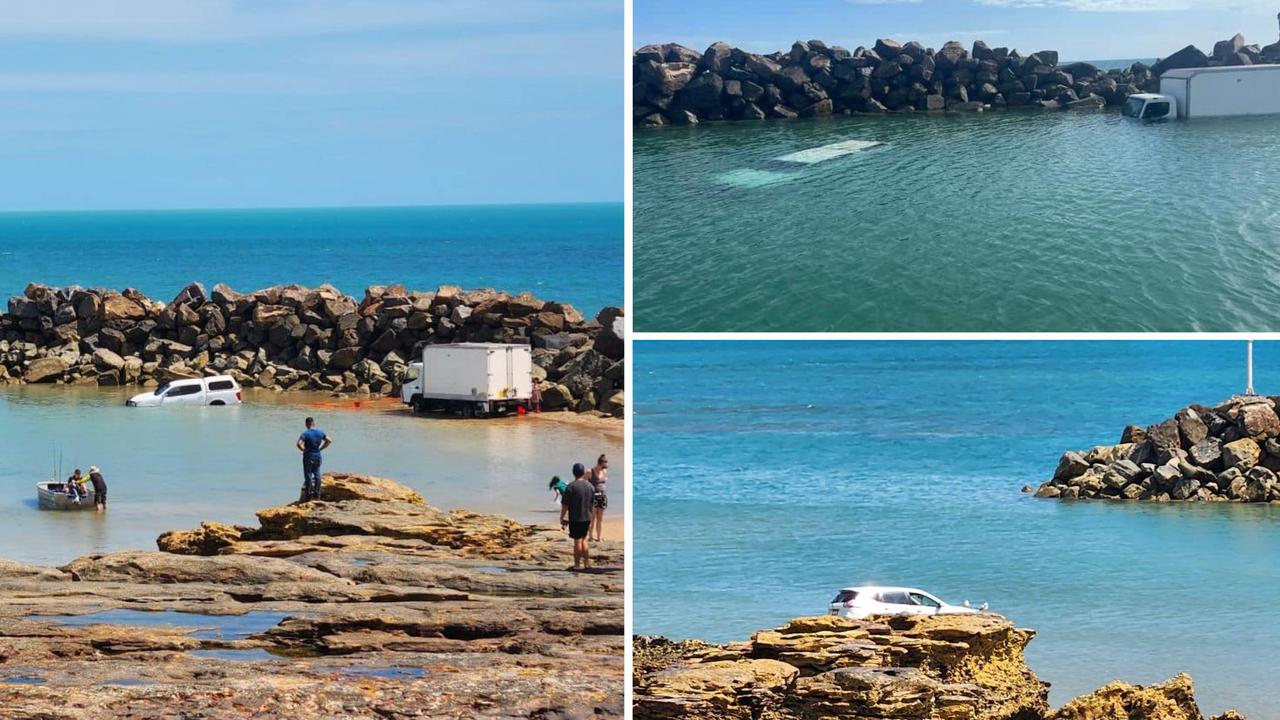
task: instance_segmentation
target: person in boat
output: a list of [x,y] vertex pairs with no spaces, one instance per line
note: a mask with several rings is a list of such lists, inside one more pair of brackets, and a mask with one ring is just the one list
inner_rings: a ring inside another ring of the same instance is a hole
[[93,465],[89,469],[89,479],[92,483],[94,490],[95,509],[100,512],[107,510],[107,485],[99,468]]
[[608,470],[608,461],[605,454],[601,454],[598,458],[597,463],[589,472],[589,481],[593,488],[591,525],[592,533],[592,539],[597,542],[602,541],[602,530],[604,513],[608,504],[606,489]]
[[86,495],[84,484],[87,479],[83,476],[80,468],[76,468],[71,476],[67,480],[65,484],[65,491],[67,495],[71,496],[74,502],[79,504]]

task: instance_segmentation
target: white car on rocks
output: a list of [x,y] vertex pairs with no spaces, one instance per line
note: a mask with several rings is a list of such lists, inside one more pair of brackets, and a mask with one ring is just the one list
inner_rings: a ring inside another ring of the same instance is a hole
[[152,392],[143,393],[133,396],[125,404],[131,407],[150,407],[184,405],[211,406],[241,405],[241,389],[235,379],[227,375],[217,375],[208,377],[176,380],[163,384]]
[[911,615],[923,616],[945,614],[974,614],[987,610],[986,603],[977,609],[971,608],[966,600],[962,605],[950,605],[931,594],[914,588],[867,586],[842,588],[830,603],[828,614],[849,619],[863,619],[874,616]]

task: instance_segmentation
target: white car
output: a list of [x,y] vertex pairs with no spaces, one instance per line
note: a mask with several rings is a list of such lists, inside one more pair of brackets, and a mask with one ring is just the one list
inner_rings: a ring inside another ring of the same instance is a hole
[[931,594],[914,588],[863,586],[841,589],[829,605],[829,615],[852,619],[863,619],[874,616],[958,614],[975,614],[987,609],[986,603],[978,609],[970,608],[967,601],[961,605],[950,605]]
[[149,407],[183,405],[214,406],[234,405],[241,404],[241,389],[235,379],[226,375],[199,378],[175,380],[162,385],[152,392],[135,395],[126,402],[127,407]]

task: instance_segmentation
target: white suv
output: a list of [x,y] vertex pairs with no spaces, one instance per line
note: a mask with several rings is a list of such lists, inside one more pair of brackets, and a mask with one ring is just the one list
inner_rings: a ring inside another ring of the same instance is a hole
[[235,379],[226,375],[199,378],[175,380],[160,386],[155,391],[136,395],[126,402],[126,406],[139,407],[149,407],[179,405],[221,406],[241,404],[241,389]]
[[899,615],[974,614],[987,609],[985,603],[979,610],[969,607],[967,601],[959,606],[947,604],[932,594],[912,588],[864,586],[841,589],[829,605],[829,615],[852,619],[864,619],[872,616]]

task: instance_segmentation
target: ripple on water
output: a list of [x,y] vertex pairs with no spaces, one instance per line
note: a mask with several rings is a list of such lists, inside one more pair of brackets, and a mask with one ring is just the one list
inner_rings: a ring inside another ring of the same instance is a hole
[[[1045,114],[1009,112],[972,116],[863,117],[773,123],[721,124],[638,133],[635,142],[635,293],[637,329],[659,331],[768,330],[819,331],[1127,331],[1246,330],[1280,324],[1280,284],[1275,283],[1280,185],[1265,181],[1280,158],[1280,118],[1247,118],[1148,125],[1134,124],[1112,112]],[[768,169],[770,159],[848,139],[877,141],[892,145],[825,161],[793,173]]]

